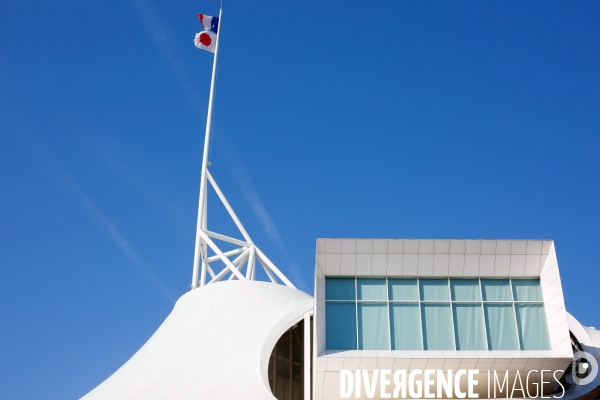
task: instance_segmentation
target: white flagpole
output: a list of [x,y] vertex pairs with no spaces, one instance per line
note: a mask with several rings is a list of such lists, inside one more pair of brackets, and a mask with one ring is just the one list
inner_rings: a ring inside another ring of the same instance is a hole
[[[202,249],[204,245],[200,232],[201,229],[206,229],[207,206],[206,202],[207,194],[207,169],[213,111],[213,106],[216,77],[216,73],[222,17],[222,9],[220,9],[214,56],[211,84],[209,98],[207,119],[201,172],[199,202],[197,226],[194,257],[192,282],[191,287],[194,289],[205,284],[206,264],[202,259],[202,271],[199,270],[202,253]],[[200,283],[198,277],[200,271]]]

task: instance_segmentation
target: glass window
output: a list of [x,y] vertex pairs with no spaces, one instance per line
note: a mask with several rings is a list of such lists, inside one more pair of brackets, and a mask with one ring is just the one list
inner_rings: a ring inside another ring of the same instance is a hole
[[546,350],[550,348],[549,340],[547,332],[546,319],[543,304],[520,304],[516,303],[515,307],[521,350]]
[[450,304],[421,304],[422,316],[423,341],[425,350],[454,350],[454,343],[451,311]]
[[387,300],[387,296],[386,279],[357,279],[358,300]]
[[350,300],[354,301],[356,299],[355,292],[355,278],[327,278],[325,281],[325,292],[326,300]]
[[451,290],[452,300],[457,301],[481,301],[480,288],[478,279],[451,279],[450,284]]
[[395,301],[418,301],[417,279],[389,279],[389,299]]
[[[391,303],[390,308],[391,332],[392,350],[422,350],[422,344],[420,326],[420,313],[418,304],[406,304]],[[415,290],[416,288],[416,280],[415,282]]]
[[381,304],[365,303],[358,303],[359,350],[390,350],[388,315],[386,303]]
[[509,279],[482,279],[481,283],[483,298],[484,301],[512,301],[510,290]]
[[326,348],[329,350],[357,350],[356,316],[356,307],[355,303],[326,303]]
[[539,279],[513,279],[512,281],[513,293],[515,301],[543,301],[540,285]]
[[326,349],[331,350],[421,350],[551,350],[547,322],[539,279],[525,278],[521,279],[415,278],[396,278],[392,279],[364,277],[356,278],[337,278],[326,278],[325,286],[326,294]]
[[421,300],[428,301],[449,301],[448,279],[420,279],[420,296]]
[[453,307],[455,329],[456,345],[456,350],[488,350],[484,333],[483,316],[482,308],[480,304],[454,304]]
[[512,304],[495,304],[485,304],[484,308],[485,312],[486,327],[489,350],[519,350],[519,344],[517,341],[517,336],[515,324],[515,319]]

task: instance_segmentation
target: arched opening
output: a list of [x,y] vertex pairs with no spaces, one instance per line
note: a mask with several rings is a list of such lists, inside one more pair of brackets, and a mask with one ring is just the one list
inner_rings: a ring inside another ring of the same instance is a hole
[[[305,362],[310,365],[310,373],[307,379],[311,379],[312,373],[312,364],[310,360],[305,360],[304,320],[303,319],[285,332],[278,340],[272,352],[269,360],[268,375],[269,385],[274,396],[279,400],[304,400]],[[310,331],[312,336],[313,320],[311,316],[310,321]],[[310,353],[312,354],[312,347]]]

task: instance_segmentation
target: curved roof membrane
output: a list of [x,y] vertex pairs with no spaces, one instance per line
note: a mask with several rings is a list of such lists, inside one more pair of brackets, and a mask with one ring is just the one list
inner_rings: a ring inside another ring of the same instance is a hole
[[296,289],[276,284],[257,281],[236,281],[232,280],[202,287],[184,294],[177,302],[173,310],[164,322],[140,350],[110,377],[82,398],[86,400],[182,399],[273,399],[267,379],[268,360],[274,345],[283,332],[313,309],[314,301],[311,296]]

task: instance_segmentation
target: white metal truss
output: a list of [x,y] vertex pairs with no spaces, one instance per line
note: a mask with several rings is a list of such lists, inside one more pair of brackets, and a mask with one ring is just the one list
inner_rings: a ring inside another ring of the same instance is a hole
[[[242,235],[244,240],[221,234],[208,230],[205,223],[198,231],[200,258],[200,270],[194,269],[192,288],[194,288],[221,281],[225,279],[256,280],[256,270],[258,265],[262,266],[270,280],[275,283],[282,283],[290,287],[295,287],[264,253],[255,245],[210,172],[206,169],[205,174],[208,182],[214,190]],[[219,245],[221,241],[235,246],[234,250],[222,251]],[[203,197],[204,205],[204,211],[201,216],[202,220],[206,223],[207,199],[206,193]],[[215,264],[225,265],[219,272],[215,271]],[[208,255],[211,249],[214,255]]]
[[[275,283],[281,283],[292,288],[296,288],[274,264],[254,243],[214,179],[208,169],[208,156],[210,141],[216,73],[220,34],[222,25],[222,11],[219,15],[219,25],[215,48],[204,146],[201,174],[199,203],[194,260],[192,282],[192,289],[227,279],[256,280],[256,271],[258,263],[263,268],[271,281]],[[207,194],[208,182],[211,185],[245,240],[238,239],[208,230],[207,223]],[[234,250],[222,251],[218,244],[222,242],[236,246]],[[217,265],[223,265],[221,270],[216,273]],[[215,254],[209,255],[209,249]]]

